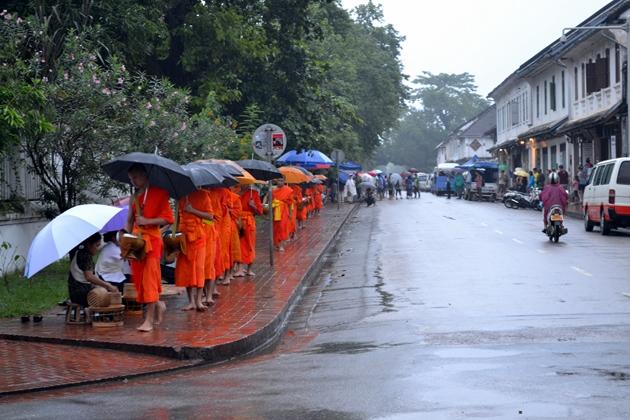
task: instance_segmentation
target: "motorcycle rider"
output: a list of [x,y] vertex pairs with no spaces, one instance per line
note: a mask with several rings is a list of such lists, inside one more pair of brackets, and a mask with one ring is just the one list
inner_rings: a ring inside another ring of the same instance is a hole
[[549,182],[543,189],[540,195],[540,198],[544,206],[543,218],[544,216],[544,228],[541,232],[546,233],[548,213],[551,207],[555,205],[560,205],[564,213],[567,211],[568,195],[566,191],[559,183],[559,177],[557,173],[553,172],[549,175]]

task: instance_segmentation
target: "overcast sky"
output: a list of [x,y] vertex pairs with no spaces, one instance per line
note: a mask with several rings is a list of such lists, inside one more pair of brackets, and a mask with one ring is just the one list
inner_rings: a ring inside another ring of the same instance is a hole
[[[406,39],[403,45],[402,58],[406,73],[412,79],[424,70],[434,73],[470,73],[474,75],[481,94],[485,96],[521,64],[560,36],[562,28],[577,25],[607,4],[610,0],[390,0],[373,0],[382,5],[386,22],[392,24]],[[368,0],[341,0],[344,8],[350,9]]]

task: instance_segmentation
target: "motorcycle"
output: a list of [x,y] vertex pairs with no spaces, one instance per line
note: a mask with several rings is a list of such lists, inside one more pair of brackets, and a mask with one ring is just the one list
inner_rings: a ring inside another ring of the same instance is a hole
[[524,193],[514,190],[510,190],[504,194],[502,200],[504,204],[507,208],[511,208],[515,209],[522,208],[529,208],[534,209],[540,211],[543,209],[543,202],[539,199],[540,189],[534,188],[528,194]]
[[531,208],[531,202],[528,195],[514,190],[510,190],[504,194],[502,200],[505,207],[510,208],[516,209],[521,208]]
[[530,197],[529,197],[531,205],[531,209],[532,208],[538,211],[542,211],[544,207],[542,200],[540,200],[540,197],[541,189],[537,188],[532,188],[530,192]]
[[547,219],[547,224],[546,233],[550,241],[558,243],[560,236],[568,233],[568,229],[564,225],[564,216],[563,211],[561,206],[555,205],[550,208],[549,213]]

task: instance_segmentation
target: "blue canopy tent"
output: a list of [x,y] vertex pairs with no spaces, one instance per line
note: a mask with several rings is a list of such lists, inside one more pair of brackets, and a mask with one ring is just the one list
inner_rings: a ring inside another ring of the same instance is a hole
[[359,164],[355,162],[351,161],[346,161],[340,164],[340,169],[344,170],[357,171],[361,170],[362,166]]
[[303,151],[299,153],[295,150],[291,150],[276,160],[277,163],[289,165],[294,165],[310,169],[323,169],[332,167],[333,161],[323,153],[317,150],[311,150]]
[[498,169],[498,162],[486,161],[480,160],[475,154],[471,159],[466,162],[456,167],[467,170],[474,169]]

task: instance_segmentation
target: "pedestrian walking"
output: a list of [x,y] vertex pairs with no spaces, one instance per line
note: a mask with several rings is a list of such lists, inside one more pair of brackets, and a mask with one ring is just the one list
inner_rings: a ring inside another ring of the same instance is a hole
[[580,201],[580,192],[579,194],[580,188],[579,178],[576,174],[573,179],[571,187],[571,202],[575,203],[579,203]]

